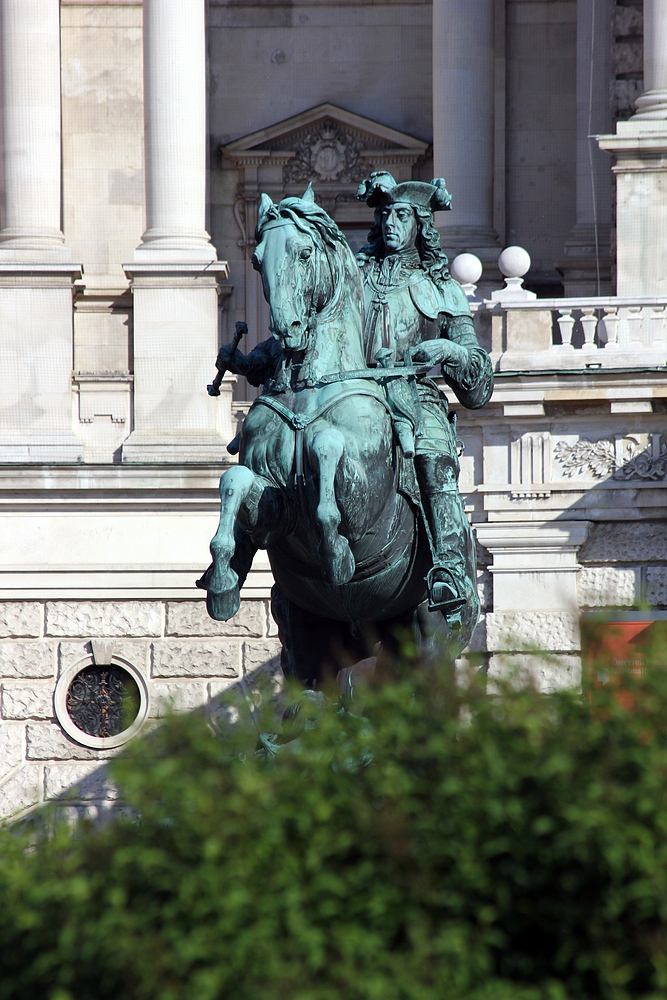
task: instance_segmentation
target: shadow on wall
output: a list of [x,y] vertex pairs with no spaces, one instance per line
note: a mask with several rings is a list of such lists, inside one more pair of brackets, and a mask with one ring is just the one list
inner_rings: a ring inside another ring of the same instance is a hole
[[[50,764],[45,767],[45,786],[48,802],[42,803],[31,811],[35,816],[53,810],[55,820],[74,823],[83,819],[100,822],[125,814],[127,810],[109,774],[108,760],[99,764],[90,760],[64,764]],[[205,705],[195,710],[205,715],[214,732],[223,733],[226,726],[235,724],[243,717],[259,731],[259,708],[269,699],[271,710],[277,714],[283,710],[281,695],[283,688],[279,657],[275,656],[272,660],[222,690]],[[149,720],[138,739],[150,738],[151,729],[160,725],[160,718]],[[160,706],[160,714],[163,718],[170,709],[166,703]],[[19,819],[27,814],[17,814]]]

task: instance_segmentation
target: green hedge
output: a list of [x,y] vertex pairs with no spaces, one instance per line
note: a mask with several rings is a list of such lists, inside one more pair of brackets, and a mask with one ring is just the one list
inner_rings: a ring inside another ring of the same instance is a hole
[[0,998],[15,1000],[457,1000],[574,1000],[578,998],[662,998],[667,995],[667,678],[663,669],[622,680],[623,697],[612,683],[590,698],[567,694],[541,696],[531,689],[486,696],[473,679],[465,690],[455,689],[450,669],[418,671],[366,694],[367,724],[333,708],[312,709],[319,722],[272,761],[253,756],[254,736],[238,724],[221,741],[198,716],[174,718],[115,762],[113,770],[131,814],[101,827],[57,828],[41,838],[36,829],[6,831],[0,845]]

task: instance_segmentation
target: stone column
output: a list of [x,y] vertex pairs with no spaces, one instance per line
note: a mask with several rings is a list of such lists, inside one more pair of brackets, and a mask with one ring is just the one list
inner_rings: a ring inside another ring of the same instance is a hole
[[636,102],[637,112],[633,120],[654,120],[663,121],[667,120],[667,3],[663,0],[644,0],[644,93]]
[[2,98],[2,183],[0,187],[0,260],[60,261],[69,259],[61,229],[61,165],[60,44],[59,0],[0,0],[0,79]]
[[476,254],[484,262],[497,260],[499,245],[493,224],[494,168],[494,0],[433,0],[433,129],[434,175],[444,177],[453,199],[453,211],[440,214],[439,226],[444,246],[448,252],[468,251]]
[[621,296],[644,296],[667,295],[667,199],[665,195],[667,154],[667,0],[644,0],[644,94],[636,101],[637,113],[628,122],[618,122],[615,135],[599,136],[599,146],[614,155],[617,193],[617,294]]
[[206,83],[205,0],[144,0],[143,11],[144,101],[146,212],[147,227],[135,255],[135,260],[211,261],[216,259],[216,252],[205,229],[206,185]]
[[608,3],[600,0],[577,0],[577,72],[576,223],[565,245],[565,256],[556,265],[564,276],[565,294],[589,296],[611,294],[610,236],[612,217],[612,186],[608,160],[595,141],[595,136],[610,130],[612,121],[609,93],[609,82],[611,78],[612,17]]
[[215,399],[207,396],[206,387],[214,375],[218,341],[218,282],[229,275],[226,263],[216,261],[216,252],[205,229],[206,193],[206,79],[205,0],[144,0],[143,10],[145,162],[146,168],[146,229],[134,254],[134,262],[123,266],[132,283],[134,336],[134,430],[122,447],[122,462],[221,462],[231,421],[231,391]]
[[0,421],[0,463],[66,463],[82,461],[83,447],[72,428],[73,281],[81,276],[81,265],[69,263],[70,251],[65,247],[61,224],[60,27],[58,0],[0,0],[0,118],[1,122],[0,249],[0,369],[5,373]]

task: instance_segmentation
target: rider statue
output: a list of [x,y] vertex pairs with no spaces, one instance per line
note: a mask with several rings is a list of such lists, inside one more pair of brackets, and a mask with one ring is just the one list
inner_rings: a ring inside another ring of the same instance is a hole
[[[444,380],[467,409],[485,406],[494,388],[490,358],[477,342],[468,301],[459,284],[451,277],[433,220],[433,211],[450,208],[451,199],[441,178],[429,183],[411,181],[398,184],[390,174],[378,171],[360,185],[357,196],[376,211],[367,244],[358,255],[365,295],[366,322],[365,329],[366,360],[369,366],[393,367],[396,363],[424,370],[440,363]],[[456,616],[469,599],[469,589],[475,573],[472,537],[458,489],[459,468],[455,425],[448,416],[448,401],[433,380],[421,374],[416,381],[416,396],[407,391],[405,379],[388,380],[386,391],[402,453],[413,460],[433,564],[427,579],[430,610],[441,610],[446,617]],[[246,377],[252,385],[262,385],[275,375],[280,359],[280,347],[272,337],[245,356],[232,344],[221,349],[216,365]]]
[[[390,365],[394,362],[441,364],[442,377],[465,408],[481,408],[489,401],[494,386],[490,359],[477,340],[468,301],[460,285],[451,277],[433,219],[433,211],[451,208],[451,198],[441,177],[430,183],[410,181],[397,184],[388,172],[376,172],[360,185],[357,196],[376,211],[367,242],[358,255],[364,286],[366,314],[365,337],[367,362]],[[456,443],[455,422],[449,421],[447,399],[430,378],[422,377],[416,382],[421,413],[411,418],[415,429],[414,464],[434,562],[427,580],[430,610],[440,609],[446,615],[456,612],[467,601],[465,585],[475,567],[467,565],[469,528],[458,489],[459,466]],[[410,416],[402,405],[402,416]]]

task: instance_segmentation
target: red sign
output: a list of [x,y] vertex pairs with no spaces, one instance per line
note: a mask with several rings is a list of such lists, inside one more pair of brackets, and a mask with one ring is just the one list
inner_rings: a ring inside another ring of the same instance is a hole
[[638,612],[601,615],[585,615],[582,619],[582,643],[583,659],[587,669],[587,681],[592,688],[602,689],[608,684],[617,687],[623,675],[642,676],[653,666],[667,666],[667,617],[664,613]]

